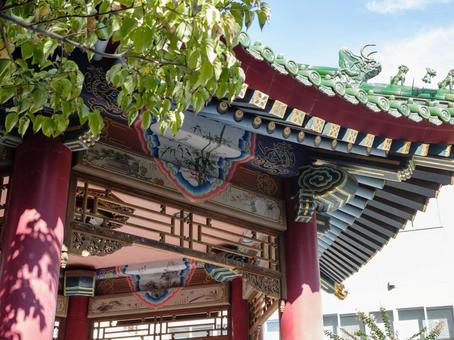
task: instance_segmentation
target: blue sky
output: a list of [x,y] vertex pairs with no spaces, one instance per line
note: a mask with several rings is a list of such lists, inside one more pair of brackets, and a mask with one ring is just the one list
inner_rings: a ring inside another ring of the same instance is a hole
[[376,80],[387,81],[400,64],[407,64],[411,69],[406,79],[415,78],[415,84],[424,75],[426,65],[438,70],[437,82],[454,66],[454,0],[317,0],[268,0],[273,12],[272,20],[261,32],[256,25],[248,32],[254,40],[259,40],[271,47],[274,51],[298,62],[319,65],[336,66],[339,47],[347,47],[357,52],[365,43],[375,43],[379,52],[377,59],[383,63],[383,72]]

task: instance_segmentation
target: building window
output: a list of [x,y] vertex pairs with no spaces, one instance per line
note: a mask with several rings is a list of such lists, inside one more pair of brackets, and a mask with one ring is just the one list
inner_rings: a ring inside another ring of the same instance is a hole
[[453,306],[448,307],[432,307],[426,309],[427,315],[427,325],[428,329],[433,329],[440,322],[443,326],[441,333],[437,339],[444,340],[454,339],[454,325]]
[[[371,316],[375,319],[377,326],[383,331],[385,331],[385,327],[381,312],[379,311],[374,311],[376,312],[371,312],[370,315]],[[391,329],[394,331],[395,330],[394,323],[394,318],[392,310],[385,311],[391,325]]]
[[280,328],[279,327],[279,320],[275,319],[276,320],[268,320],[266,324],[266,328],[267,332],[279,332]]
[[324,331],[328,331],[333,333],[338,334],[337,330],[338,328],[338,321],[337,314],[327,314],[329,315],[324,315],[323,318]]
[[424,309],[422,307],[418,308],[398,309],[398,316],[399,320],[397,328],[399,332],[400,337],[405,338],[409,338],[413,335],[419,332],[424,326],[425,322]]
[[344,314],[340,315],[340,325],[343,329],[352,334],[360,330],[364,332],[365,331],[365,327],[363,323],[359,321],[356,314]]

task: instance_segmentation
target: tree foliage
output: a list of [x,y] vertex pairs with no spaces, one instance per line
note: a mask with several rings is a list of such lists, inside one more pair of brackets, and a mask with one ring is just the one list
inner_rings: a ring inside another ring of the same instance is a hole
[[[380,307],[380,314],[382,318],[384,326],[384,331],[377,324],[375,319],[365,313],[361,312],[357,314],[358,319],[368,327],[370,333],[368,336],[364,331],[360,330],[352,333],[340,327],[340,332],[344,335],[341,336],[329,331],[325,331],[325,335],[329,338],[333,340],[370,340],[368,339],[377,340],[397,340],[399,339],[397,331],[394,331],[392,323],[388,316],[386,309]],[[435,340],[440,335],[442,328],[442,323],[438,323],[432,330],[428,331],[427,326],[406,340],[420,339],[421,337],[425,340]]]
[[[0,0],[0,106],[6,109],[4,128],[8,133],[16,127],[22,136],[29,128],[36,132],[41,130],[45,136],[56,136],[67,130],[71,118],[77,115],[81,124],[87,124],[94,135],[98,135],[103,126],[101,114],[88,108],[81,96],[84,78],[79,66],[80,60],[73,55],[76,49],[83,51],[86,58],[91,59],[96,54],[113,61],[106,79],[115,87],[119,89],[118,104],[127,113],[130,125],[141,114],[142,124],[146,129],[154,119],[160,120],[162,128],[171,128],[175,133],[181,125],[183,111],[190,107],[198,112],[212,96],[232,98],[238,93],[244,80],[244,74],[233,52],[243,27],[250,27],[255,17],[262,28],[271,15],[267,4],[258,0],[27,0]],[[96,51],[97,41],[109,41],[117,48],[109,53]]]

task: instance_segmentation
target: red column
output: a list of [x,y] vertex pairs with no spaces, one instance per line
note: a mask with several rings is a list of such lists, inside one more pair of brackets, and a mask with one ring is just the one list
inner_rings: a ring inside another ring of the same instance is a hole
[[[309,223],[300,223],[294,222],[294,213],[293,209],[287,209],[289,217],[285,234],[285,250],[286,254],[285,258],[287,289],[287,300],[284,311],[281,316],[280,326],[281,340],[321,340],[323,337],[320,282],[319,266],[317,254],[317,229],[314,217]],[[292,203],[288,202],[289,208],[293,207]]]
[[249,314],[248,305],[247,301],[242,298],[242,278],[235,278],[231,283],[231,309],[232,331],[232,340],[248,340],[249,326]]
[[89,340],[90,325],[89,320],[87,316],[88,312],[88,307],[89,297],[85,296],[71,296],[69,300],[68,312],[65,327],[65,340]]
[[55,317],[61,249],[62,244],[71,165],[71,152],[56,139],[48,139],[41,135],[31,135],[17,147],[14,165],[9,188],[9,199],[6,219],[4,227],[1,266],[0,297],[0,339],[43,340],[51,340]]

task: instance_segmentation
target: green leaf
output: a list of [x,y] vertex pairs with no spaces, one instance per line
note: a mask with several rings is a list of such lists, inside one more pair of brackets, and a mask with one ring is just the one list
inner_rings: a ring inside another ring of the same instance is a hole
[[86,104],[84,103],[81,104],[78,110],[78,113],[79,121],[81,125],[85,124],[88,120],[89,115],[90,111]]
[[99,13],[104,13],[108,11],[110,7],[111,3],[109,0],[103,0],[100,6],[99,7]]
[[142,115],[142,128],[144,129],[148,129],[151,124],[152,120],[152,116],[150,112],[148,111],[144,111]]
[[11,112],[6,115],[5,124],[6,132],[11,132],[16,125],[19,119],[19,115],[15,112]]
[[24,136],[28,128],[30,123],[30,119],[28,117],[24,116],[22,116],[19,120],[19,124],[18,131],[21,136]]
[[209,40],[206,44],[206,55],[208,60],[213,64],[215,60],[217,57],[217,55],[215,51],[214,42],[210,41]]
[[197,68],[199,62],[200,56],[200,51],[197,49],[192,49],[188,57],[188,67],[193,70]]
[[125,17],[121,25],[120,31],[120,35],[123,37],[127,37],[131,31],[135,28],[137,24],[137,20],[135,18],[129,17]]
[[55,128],[54,126],[54,122],[51,117],[42,116],[41,129],[42,133],[47,137],[51,137],[54,133]]
[[46,104],[47,100],[47,95],[46,90],[44,86],[37,86],[32,93],[32,104],[30,108],[30,113],[33,113],[41,109]]
[[271,9],[267,3],[263,2],[260,5],[260,9],[257,13],[257,16],[259,23],[260,28],[263,29],[263,28],[267,22],[268,21],[271,19]]
[[12,98],[15,94],[15,90],[10,88],[0,88],[0,104],[2,104],[6,102]]
[[158,85],[158,81],[154,76],[150,75],[146,75],[140,80],[142,81],[141,84],[145,89],[151,92],[154,92],[156,89]]
[[221,99],[225,97],[226,97],[227,87],[228,89],[227,83],[223,82],[220,82],[217,86],[216,92],[215,94],[217,98]]
[[150,47],[153,41],[153,31],[150,30],[144,27],[139,27],[131,33],[131,39],[133,40],[135,49],[141,52],[145,50]]
[[54,40],[50,39],[44,43],[43,50],[43,52],[46,57],[53,53],[56,48],[58,47],[58,43]]
[[114,87],[119,87],[123,80],[122,73],[122,66],[119,62],[118,64],[113,65],[109,70],[106,75],[108,80],[111,82]]
[[135,86],[134,85],[134,81],[132,77],[128,77],[123,83],[123,88],[126,90],[128,94],[131,94],[134,90]]
[[135,111],[133,112],[128,114],[128,124],[131,126],[136,120],[139,114],[139,111]]
[[205,85],[212,76],[213,74],[213,68],[212,64],[208,61],[204,61],[202,64],[201,70],[200,71],[199,82],[203,85]]
[[64,132],[67,128],[69,124],[69,121],[64,115],[60,114],[55,114],[52,117],[53,122],[54,120],[54,127],[56,128],[56,132],[59,134]]
[[98,136],[104,126],[102,117],[99,111],[93,111],[89,113],[88,118],[88,123],[90,131],[92,132],[94,136]]
[[[82,45],[93,47],[99,39],[111,39],[115,44],[109,52],[121,55],[107,73],[107,78],[119,91],[117,98],[118,104],[128,117],[130,125],[134,122],[143,107],[148,111],[142,115],[142,123],[147,126],[153,117],[160,121],[163,129],[171,128],[175,134],[181,125],[181,112],[191,106],[198,112],[213,95],[231,98],[239,91],[244,77],[233,49],[244,25],[249,26],[257,15],[258,26],[262,27],[271,15],[268,4],[260,0],[240,0],[236,1],[218,0],[149,0],[145,1],[123,0],[102,0],[86,1],[45,0],[12,9],[10,14],[28,23],[44,22],[39,27],[76,41]],[[8,125],[5,119],[3,129],[19,128],[21,133],[25,133],[27,125],[32,124],[35,131],[41,131],[48,136],[56,136],[68,128],[68,120],[72,114],[77,113],[80,123],[87,124],[94,134],[99,134],[102,128],[101,114],[91,112],[81,98],[85,68],[83,60],[78,64],[68,59],[75,47],[47,36],[38,35],[25,28],[5,22],[5,32],[15,59],[13,64],[4,45],[0,40],[0,102],[15,105],[8,112]],[[37,114],[44,106],[55,113],[53,117]],[[93,53],[87,50],[75,58],[91,58]],[[98,14],[120,8],[122,13]],[[84,14],[95,15],[88,18],[77,17]],[[16,2],[9,0],[7,4]]]
[[39,116],[35,116],[32,122],[33,124],[33,130],[35,133],[39,131],[40,130],[42,126],[43,120],[44,117],[41,115],[37,115]]
[[8,76],[14,72],[14,66],[12,62],[8,59],[0,59],[0,79],[4,81]]
[[195,112],[199,112],[204,107],[205,103],[204,96],[202,92],[198,91],[199,92],[194,93],[192,100],[192,105]]
[[31,41],[26,41],[21,47],[21,54],[23,59],[26,60],[32,57],[33,56],[34,46]]
[[168,113],[171,109],[172,105],[171,101],[169,99],[165,99],[162,104],[162,109],[164,113]]
[[260,28],[261,28],[262,30],[265,25],[268,19],[265,13],[263,12],[258,12],[257,15],[258,20]]
[[223,66],[221,62],[217,60],[218,61],[215,61],[213,65],[214,75],[216,80],[220,80],[219,79],[223,70]]

